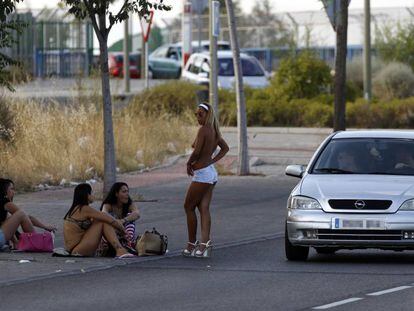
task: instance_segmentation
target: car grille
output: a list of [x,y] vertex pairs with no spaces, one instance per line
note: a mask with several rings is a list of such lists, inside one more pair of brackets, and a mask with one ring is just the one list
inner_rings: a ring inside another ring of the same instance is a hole
[[352,240],[356,241],[361,240],[372,240],[379,241],[398,240],[402,240],[403,235],[401,230],[341,230],[323,229],[319,229],[317,233],[318,239],[323,240]]
[[343,210],[385,210],[389,208],[391,206],[392,202],[391,200],[343,200],[333,199],[328,201],[328,202],[332,209]]

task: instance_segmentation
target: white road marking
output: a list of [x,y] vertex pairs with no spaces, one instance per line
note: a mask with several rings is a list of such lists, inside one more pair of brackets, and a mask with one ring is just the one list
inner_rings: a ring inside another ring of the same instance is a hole
[[319,310],[327,309],[331,308],[345,304],[361,300],[364,298],[350,298],[348,299],[347,299],[339,301],[324,305],[312,308],[312,309]]
[[412,288],[412,286],[399,286],[401,287],[397,287],[389,289],[376,292],[367,294],[367,296],[379,296],[381,295],[390,293],[407,289]]

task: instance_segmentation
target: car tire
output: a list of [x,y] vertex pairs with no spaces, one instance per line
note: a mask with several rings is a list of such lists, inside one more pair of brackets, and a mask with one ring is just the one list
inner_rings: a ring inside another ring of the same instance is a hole
[[182,71],[181,72],[181,68],[178,72],[176,79],[180,79]]
[[334,254],[337,250],[336,248],[328,247],[316,247],[315,249],[318,254]]
[[152,80],[150,79],[155,79],[155,78],[151,69],[152,68],[149,68],[148,73],[148,79],[149,79]]
[[290,261],[306,261],[309,253],[309,247],[299,246],[294,246],[289,240],[287,230],[287,226],[285,229],[285,252],[286,258]]

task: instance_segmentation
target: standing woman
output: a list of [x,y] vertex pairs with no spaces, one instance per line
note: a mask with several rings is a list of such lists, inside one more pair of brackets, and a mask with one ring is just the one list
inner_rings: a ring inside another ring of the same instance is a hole
[[[218,180],[218,174],[213,164],[221,159],[228,152],[229,148],[227,144],[222,137],[219,129],[219,125],[214,112],[212,106],[206,103],[198,104],[196,115],[200,127],[195,140],[192,146],[194,149],[187,163],[187,175],[193,176],[192,181],[187,191],[184,207],[186,212],[188,233],[188,240],[186,248],[182,252],[183,256],[188,257],[210,257],[212,245],[210,238],[211,218],[209,210],[209,206],[211,201],[214,187]],[[201,224],[201,244],[196,240],[197,230],[197,217],[195,211],[196,206],[200,212]],[[220,147],[220,151],[213,157],[217,147]]]
[[109,214],[116,219],[120,219],[124,227],[126,233],[124,237],[120,240],[124,247],[135,249],[135,244],[134,240],[135,234],[135,221],[140,218],[140,214],[138,208],[132,201],[129,195],[129,188],[127,184],[123,182],[115,182],[111,188],[108,194],[102,203],[101,210]]
[[12,180],[0,178],[0,250],[8,241],[17,242],[14,238],[16,231],[20,225],[24,233],[25,232],[35,232],[34,226],[51,232],[56,231],[56,227],[52,225],[44,224],[35,217],[28,215],[12,202],[15,194],[14,182]]
[[134,257],[133,255],[129,254],[125,248],[124,249],[118,239],[117,230],[121,235],[125,233],[122,221],[115,219],[106,213],[96,210],[89,205],[93,202],[92,188],[89,184],[83,183],[76,186],[74,192],[73,203],[64,218],[64,242],[66,251],[73,255],[84,256],[94,256],[103,235],[115,250],[116,257],[120,259]]

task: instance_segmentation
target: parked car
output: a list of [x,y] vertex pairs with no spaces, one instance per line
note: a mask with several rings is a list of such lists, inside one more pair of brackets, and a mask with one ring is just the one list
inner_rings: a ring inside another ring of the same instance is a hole
[[[109,72],[111,76],[116,77],[123,77],[123,62],[124,56],[122,52],[117,52],[115,53],[110,53],[108,57],[108,62]],[[129,53],[129,58],[130,78],[140,78],[141,58],[141,53]]]
[[[191,55],[182,73],[182,79],[203,85],[208,85],[209,81],[210,65],[210,54],[203,52],[205,53],[196,53]],[[254,57],[241,53],[241,62],[243,74],[243,83],[253,88],[263,88],[269,85],[268,75],[258,60]],[[230,89],[234,87],[235,79],[234,75],[233,58],[231,51],[218,51],[218,84],[220,88],[226,89]]]
[[[165,79],[176,79],[180,78],[182,69],[182,41],[177,43],[164,45],[158,48],[153,52],[149,56],[149,72],[151,78],[158,79],[156,78]],[[192,41],[192,52],[209,51],[209,41],[201,41],[201,49],[199,46],[199,41]],[[218,41],[218,50],[230,50],[230,44],[225,41]]]
[[307,166],[291,165],[286,168],[286,175],[302,178],[290,194],[287,205],[287,214],[285,234],[285,252],[288,260],[306,260],[311,246],[319,253],[333,253],[340,249],[357,249],[372,248],[396,250],[414,249],[414,132],[404,131],[348,131],[333,133],[321,144]]

